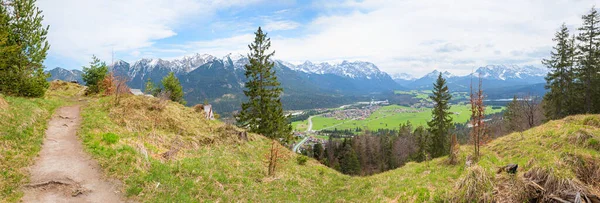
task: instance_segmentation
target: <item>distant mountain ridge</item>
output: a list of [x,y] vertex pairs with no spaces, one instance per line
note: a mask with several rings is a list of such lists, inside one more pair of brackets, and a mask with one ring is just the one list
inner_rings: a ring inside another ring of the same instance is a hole
[[84,84],[82,77],[83,72],[79,70],[73,69],[74,70],[69,70],[58,67],[57,67],[53,69],[45,72],[52,74],[51,75],[47,80],[50,81],[55,80],[72,81],[76,81],[81,84]]
[[[430,90],[440,71],[436,70],[420,78],[416,78],[408,74],[394,74],[393,77],[382,71],[374,63],[359,61],[344,61],[340,63],[313,63],[309,61],[296,65],[280,60],[274,60],[276,73],[281,85],[284,89],[282,100],[286,109],[302,109],[335,107],[360,100],[369,100],[375,96],[381,98],[384,94],[388,95],[394,90],[408,89],[425,90]],[[215,105],[215,109],[221,112],[231,112],[239,109],[240,103],[245,100],[243,93],[244,85],[246,81],[244,65],[249,62],[248,57],[238,54],[231,54],[221,57],[217,57],[206,54],[196,54],[180,58],[168,60],[162,59],[141,59],[131,63],[121,60],[116,61],[109,66],[117,75],[128,77],[128,85],[132,88],[143,90],[148,80],[160,85],[162,77],[173,71],[179,79],[184,89],[186,101],[191,105],[207,100]],[[513,65],[489,65],[478,68],[474,73],[463,76],[458,76],[446,71],[442,72],[443,77],[447,79],[448,85],[451,91],[468,91],[472,79],[476,81],[478,75],[481,75],[485,89],[501,90],[505,87],[517,88],[521,91],[536,90],[533,92],[541,92],[539,84],[545,82],[544,77],[548,71],[531,66],[520,67]],[[76,80],[83,84],[81,77],[82,72],[78,70],[69,71],[61,68],[56,68],[48,71],[53,76],[49,79]],[[511,90],[498,95],[511,95]]]
[[[244,85],[246,81],[244,65],[249,63],[248,57],[242,55],[231,54],[221,57],[217,57],[206,54],[197,54],[177,59],[168,60],[160,59],[141,59],[132,63],[119,60],[110,65],[115,74],[129,78],[128,85],[132,88],[143,89],[148,80],[160,85],[160,80],[170,72],[174,72],[181,82],[184,89],[186,102],[193,105],[208,100],[212,103],[216,103],[216,108],[221,110],[232,111],[239,108],[239,104],[244,98],[243,93]],[[401,89],[400,85],[396,84],[388,74],[380,70],[373,63],[358,61],[344,61],[338,64],[324,63],[315,64],[309,61],[299,65],[295,65],[281,60],[274,60],[276,73],[279,80],[285,91],[282,100],[287,109],[299,109],[319,107],[331,107],[349,102],[344,99],[348,96],[363,97],[367,100],[368,94],[374,93],[391,92],[396,89]]]
[[[468,90],[472,80],[475,84],[479,76],[481,76],[484,87],[497,88],[504,87],[530,85],[544,83],[545,81],[544,77],[548,74],[548,70],[531,66],[503,65],[488,65],[486,66],[480,67],[473,73],[462,76],[453,75],[447,71],[443,72],[442,75],[447,81],[449,88],[453,91],[463,91]],[[439,75],[440,71],[435,70],[420,78],[408,83],[404,82],[403,86],[409,89],[417,89],[421,90],[426,89],[431,89],[433,86],[433,82]]]

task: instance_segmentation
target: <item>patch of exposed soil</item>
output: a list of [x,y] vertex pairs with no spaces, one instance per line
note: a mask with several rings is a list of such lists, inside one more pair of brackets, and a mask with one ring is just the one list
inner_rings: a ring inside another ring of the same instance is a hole
[[77,130],[81,123],[80,110],[80,106],[73,106],[69,107],[63,107],[58,110],[49,122],[43,146],[35,163],[30,169],[30,183],[23,188],[25,194],[22,200],[24,202],[123,202],[124,199],[120,193],[118,186],[118,182],[104,179],[99,166],[83,149],[83,147],[76,135]]

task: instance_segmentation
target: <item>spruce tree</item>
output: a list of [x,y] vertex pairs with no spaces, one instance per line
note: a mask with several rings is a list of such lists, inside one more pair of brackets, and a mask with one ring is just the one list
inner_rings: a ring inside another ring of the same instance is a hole
[[273,139],[281,139],[288,142],[291,138],[291,126],[288,121],[288,117],[284,115],[280,97],[283,91],[276,77],[274,68],[274,62],[270,59],[274,54],[274,52],[268,52],[271,45],[270,38],[267,38],[267,34],[259,27],[255,34],[255,41],[248,46],[251,52],[248,54],[249,64],[245,65],[246,70],[245,75],[248,81],[245,84],[246,89],[244,92],[249,101],[242,103],[242,110],[236,117],[239,126],[247,128],[252,132],[260,134]]
[[178,78],[176,77],[175,76],[173,72],[171,72],[161,80],[162,84],[164,88],[164,91],[168,92],[169,97],[171,101],[177,102],[185,105],[187,103],[186,102],[183,97],[184,95],[183,89]]
[[572,82],[571,73],[571,67],[573,66],[572,55],[571,42],[568,28],[563,24],[560,29],[555,35],[554,41],[558,44],[552,48],[554,49],[551,53],[550,59],[543,59],[542,62],[549,70],[549,71],[546,77],[546,89],[549,89],[548,93],[544,96],[547,103],[545,115],[548,119],[559,119],[568,115],[569,107],[568,102],[573,98],[569,98],[571,91],[568,84]]
[[86,94],[95,94],[100,93],[101,89],[100,87],[100,83],[105,77],[108,73],[108,68],[105,62],[100,61],[96,56],[92,56],[92,63],[91,61],[89,67],[83,67],[83,71],[82,78],[84,82],[85,82],[87,87],[86,92]]
[[345,139],[342,145],[342,149],[340,160],[340,169],[342,173],[350,175],[359,175],[361,171],[361,168],[359,160],[355,150],[352,147],[352,146],[349,141]]
[[1,65],[0,74],[0,92],[8,94],[32,97],[42,97],[49,85],[45,80],[50,76],[43,72],[43,66],[42,64],[46,57],[49,46],[46,37],[49,27],[42,25],[43,16],[41,11],[35,5],[36,0],[9,0],[11,1],[0,0],[0,37],[2,37],[0,45],[0,49],[8,49],[8,52],[3,52],[2,55],[8,57],[3,59],[3,61],[7,60],[11,63]]
[[582,16],[583,22],[583,26],[578,29],[580,32],[576,39],[581,43],[578,46],[579,55],[578,59],[579,67],[577,78],[581,82],[580,85],[583,89],[584,101],[584,113],[600,113],[600,77],[598,73],[600,70],[600,59],[599,61],[600,53],[600,16],[594,6],[588,14]]
[[507,108],[503,115],[503,119],[506,125],[506,126],[510,132],[519,131],[521,131],[522,121],[520,114],[521,114],[520,105],[516,95],[515,95],[512,100],[507,106]]
[[451,95],[446,84],[446,80],[443,78],[441,72],[434,84],[433,95],[429,97],[434,101],[434,107],[432,110],[432,119],[427,122],[429,128],[428,129],[432,136],[431,151],[431,155],[433,158],[445,155],[449,153],[449,148],[448,139],[451,128],[453,127],[451,114],[449,111],[450,108],[449,101],[451,99]]

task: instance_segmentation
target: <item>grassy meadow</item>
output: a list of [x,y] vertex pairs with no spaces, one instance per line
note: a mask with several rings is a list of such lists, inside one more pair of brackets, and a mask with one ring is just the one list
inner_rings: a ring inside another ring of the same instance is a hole
[[[366,119],[364,120],[353,120],[349,119],[343,120],[339,120],[332,118],[318,116],[312,117],[313,126],[313,130],[317,130],[328,129],[332,130],[336,128],[339,130],[346,129],[354,129],[358,127],[365,129],[369,129],[373,130],[382,128],[395,129],[400,125],[409,121],[415,126],[419,126],[426,125],[427,121],[431,118],[431,108],[415,108],[396,105],[392,105],[388,106],[383,106]],[[453,113],[452,117],[455,123],[464,123],[468,121],[470,117],[470,105],[467,104],[463,105],[452,105],[449,111]],[[293,125],[294,129],[301,131],[302,129],[306,129],[307,121],[303,121],[299,122],[294,122]],[[505,107],[498,109],[493,109],[489,105],[486,109],[486,114],[491,114],[503,111]],[[414,112],[402,112],[402,110],[409,111],[416,111]]]
[[[248,142],[241,141],[236,138],[237,129],[215,121],[206,121],[200,116],[196,116],[194,110],[171,102],[161,107],[153,107],[159,102],[143,97],[130,97],[117,106],[105,98],[92,100],[83,112],[84,122],[80,133],[88,151],[97,159],[107,174],[124,182],[123,192],[132,200],[143,202],[197,202],[206,201],[229,202],[239,201],[310,202],[333,202],[346,201],[369,202],[391,202],[456,201],[499,200],[523,202],[529,195],[522,187],[512,191],[508,184],[525,185],[525,174],[544,173],[559,183],[570,182],[575,184],[561,186],[582,188],[589,191],[599,190],[579,180],[578,163],[596,163],[600,158],[600,146],[592,144],[600,138],[600,116],[577,116],[558,121],[553,121],[520,134],[516,133],[495,140],[481,148],[482,156],[477,166],[467,167],[463,164],[473,148],[467,145],[460,148],[458,165],[447,165],[447,156],[420,163],[411,162],[400,168],[368,177],[353,177],[344,175],[313,160],[309,160],[305,166],[296,162],[297,155],[282,147],[278,171],[274,177],[266,176],[267,158],[271,142],[262,136],[251,134]],[[520,167],[517,176],[495,173],[498,167],[509,163],[518,163]],[[488,180],[478,193],[474,194],[468,190],[473,182],[473,177],[482,177]],[[104,134],[111,132],[119,137],[117,142],[103,142]],[[178,148],[178,153],[166,159],[163,154]],[[167,115],[190,116],[181,119]],[[580,138],[579,134],[584,133],[591,136]],[[155,120],[138,122],[142,118]],[[572,158],[580,161],[571,163]],[[130,112],[121,112],[131,108]]]

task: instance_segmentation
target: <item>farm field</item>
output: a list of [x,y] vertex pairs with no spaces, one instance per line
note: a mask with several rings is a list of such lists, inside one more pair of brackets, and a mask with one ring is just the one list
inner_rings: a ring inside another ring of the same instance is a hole
[[[411,95],[415,98],[420,99],[425,102],[431,102],[431,100],[429,97],[431,94],[431,90],[413,90],[407,91],[398,90],[394,91],[395,94],[404,95]],[[469,93],[467,92],[451,92],[452,98],[454,100],[469,100]]]
[[[396,128],[400,125],[409,121],[415,126],[427,125],[425,124],[431,117],[431,108],[416,108],[394,105],[382,107],[375,112],[365,120],[350,120],[352,119],[340,120],[320,116],[316,116],[312,118],[313,126],[313,130],[334,129],[342,130],[343,129],[354,129],[358,127],[365,129],[373,129],[385,128],[392,129]],[[457,123],[464,123],[468,121],[470,116],[470,105],[466,104],[460,105],[452,105],[450,111],[454,113],[453,117],[453,121]],[[299,122],[293,122],[293,128],[300,131],[307,127],[302,128],[308,121],[303,121]],[[498,109],[492,109],[492,107],[487,107],[486,114],[489,114],[501,112],[505,107]]]

